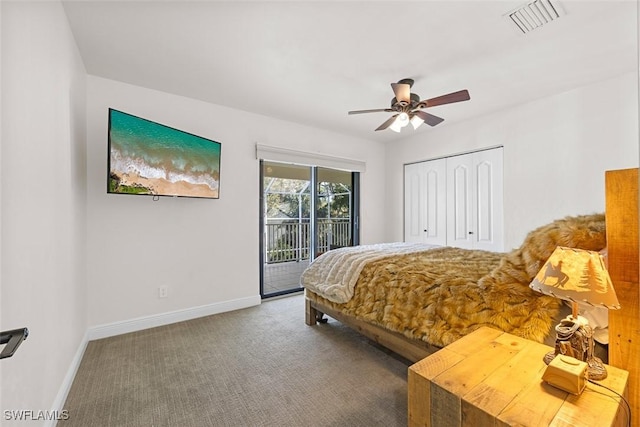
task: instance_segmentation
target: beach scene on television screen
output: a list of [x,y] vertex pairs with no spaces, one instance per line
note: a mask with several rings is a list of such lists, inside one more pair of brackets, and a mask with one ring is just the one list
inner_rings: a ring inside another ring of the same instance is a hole
[[109,192],[114,193],[215,198],[219,197],[220,161],[221,144],[220,143],[115,110],[110,110],[110,127],[109,131],[110,151]]

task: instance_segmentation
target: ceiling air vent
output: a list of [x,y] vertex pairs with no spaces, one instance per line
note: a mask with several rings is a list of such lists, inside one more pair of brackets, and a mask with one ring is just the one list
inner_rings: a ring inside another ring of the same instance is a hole
[[506,15],[517,27],[519,31],[525,34],[553,21],[563,15],[563,11],[557,2],[553,2],[550,0],[535,0],[528,2],[522,6],[510,12]]

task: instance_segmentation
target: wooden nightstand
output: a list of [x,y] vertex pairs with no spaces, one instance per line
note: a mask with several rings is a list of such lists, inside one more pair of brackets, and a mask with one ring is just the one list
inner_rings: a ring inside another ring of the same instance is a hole
[[[578,397],[544,383],[541,378],[546,367],[542,358],[551,348],[545,345],[517,337],[491,328],[484,327],[409,367],[408,376],[408,408],[409,426],[429,426],[438,427],[461,426],[502,426],[506,425],[529,426],[626,426],[628,416],[619,397],[608,390],[590,383]],[[627,397],[628,372],[607,365],[608,377],[600,383]]]

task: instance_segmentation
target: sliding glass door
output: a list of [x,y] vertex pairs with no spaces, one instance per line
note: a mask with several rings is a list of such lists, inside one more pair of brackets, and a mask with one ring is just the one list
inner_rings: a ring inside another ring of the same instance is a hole
[[317,168],[317,199],[316,214],[318,245],[319,252],[346,246],[352,246],[358,242],[354,242],[354,190],[352,173],[343,171],[323,168]]
[[263,161],[261,165],[260,242],[260,290],[263,298],[301,291],[300,282],[300,275],[314,258],[331,249],[358,244],[358,173],[331,169]]

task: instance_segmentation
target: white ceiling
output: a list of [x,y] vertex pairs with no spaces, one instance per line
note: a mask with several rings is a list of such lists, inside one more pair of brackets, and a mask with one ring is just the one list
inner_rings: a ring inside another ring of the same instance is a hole
[[412,90],[425,99],[464,89],[470,91],[471,101],[430,108],[426,111],[446,119],[439,127],[638,69],[638,37],[636,1],[555,0],[565,14],[561,18],[524,36],[504,15],[525,1],[316,1],[62,1],[88,73],[89,74],[368,139],[387,141],[432,131],[427,124],[415,131],[409,126],[400,134],[390,131],[373,132],[390,115],[386,113],[347,116],[349,110],[388,107],[393,94],[389,83],[408,77],[416,80]]

